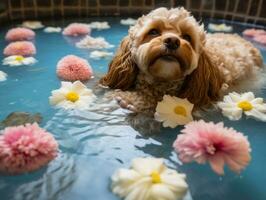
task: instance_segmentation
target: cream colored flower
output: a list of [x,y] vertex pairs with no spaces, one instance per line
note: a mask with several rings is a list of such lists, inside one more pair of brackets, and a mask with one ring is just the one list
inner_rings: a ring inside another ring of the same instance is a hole
[[62,28],[58,27],[46,27],[44,30],[44,32],[49,33],[58,33],[62,31]]
[[24,21],[22,24],[22,26],[27,28],[34,29],[39,29],[44,27],[45,26],[41,23],[43,22],[37,21]]
[[31,57],[25,57],[18,55],[13,55],[15,56],[10,56],[5,58],[3,61],[3,65],[16,66],[27,65],[31,65],[36,63],[38,61],[35,58]]
[[1,71],[0,72],[0,82],[5,81],[7,78],[7,74],[5,72]]
[[86,37],[77,43],[76,42],[76,46],[79,48],[92,49],[96,49],[111,48],[115,46],[113,45],[112,45],[106,41],[103,37],[98,37],[94,38],[90,36],[87,35]]
[[132,25],[132,26],[136,24],[137,20],[132,18],[126,18],[128,19],[123,19],[119,22],[123,25]]
[[192,114],[193,107],[194,105],[190,103],[187,99],[182,99],[177,97],[166,95],[164,95],[163,100],[157,104],[155,116],[154,116],[157,121],[162,122],[164,127],[169,127],[174,128],[179,125],[184,125],[193,120]]
[[208,29],[215,32],[231,32],[232,30],[232,26],[228,26],[225,24],[214,24],[210,23],[208,26]]
[[122,168],[117,170],[112,177],[112,184],[111,186],[113,193],[117,194],[118,196],[127,200],[182,200],[186,193],[188,188],[188,186],[185,180],[186,176],[177,172],[177,171],[167,168],[163,162],[163,159],[151,158],[135,158],[132,162],[131,169],[126,169]]
[[109,29],[110,28],[110,24],[109,26],[108,22],[100,22],[94,21],[96,22],[90,22],[92,23],[88,24],[90,28],[100,30],[105,29]]
[[108,57],[113,56],[113,53],[112,52],[102,51],[94,50],[96,51],[92,51],[90,54],[90,58],[97,59],[99,59]]
[[235,92],[231,93],[227,94],[229,95],[224,96],[223,102],[218,102],[218,107],[222,110],[222,114],[227,117],[231,120],[239,120],[242,116],[244,112],[246,116],[254,118],[261,121],[266,121],[266,105],[263,101],[263,98],[255,98],[254,94],[252,92],[248,92],[241,94],[239,94]]
[[75,81],[74,83],[68,82],[61,82],[61,88],[56,90],[52,91],[52,96],[49,97],[50,104],[55,106],[59,108],[70,109],[80,109],[85,110],[89,108],[92,101],[96,99],[96,97],[92,92],[92,90],[88,89],[84,84],[79,81]]

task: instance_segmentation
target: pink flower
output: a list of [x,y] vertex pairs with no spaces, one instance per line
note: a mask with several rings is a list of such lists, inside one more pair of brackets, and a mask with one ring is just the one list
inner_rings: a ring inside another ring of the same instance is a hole
[[260,43],[260,44],[264,44],[265,46],[266,42],[266,34],[264,35],[258,35],[253,38],[254,41]]
[[58,77],[64,80],[69,81],[74,81],[78,80],[82,81],[89,80],[91,77],[93,73],[92,69],[87,61],[87,60],[81,58],[73,55],[69,55],[64,57],[58,62],[57,67],[57,73]]
[[35,35],[34,31],[31,30],[27,28],[12,28],[14,29],[10,29],[7,33],[5,37],[6,40],[11,41],[30,40],[32,39],[36,36]]
[[214,124],[213,122],[206,123],[203,120],[190,122],[185,127],[181,132],[184,134],[179,135],[173,145],[181,161],[185,163],[195,161],[200,164],[202,164],[208,161],[213,170],[218,174],[223,175],[224,173],[224,164],[227,164],[230,169],[238,173],[242,170],[247,166],[251,159],[250,150],[251,152],[250,145],[246,137],[241,133],[236,131],[232,128],[228,128],[224,127],[223,123]]
[[90,34],[91,30],[89,26],[87,24],[77,23],[71,23],[73,24],[69,24],[65,29],[64,28],[63,35],[71,36],[75,36],[84,35]]
[[253,37],[259,35],[266,34],[266,31],[265,31],[261,29],[257,29],[251,28],[253,29],[246,29],[245,32],[244,30],[242,34],[245,36],[249,37]]
[[3,135],[0,135],[0,171],[2,172],[15,173],[13,174],[28,172],[36,170],[45,165],[57,156],[58,149],[58,145],[56,141],[52,135],[39,127],[37,123],[33,124],[28,124],[24,126],[10,127],[6,128],[3,132]]
[[36,49],[33,43],[26,41],[16,41],[18,42],[13,42],[8,45],[4,50],[4,55],[9,56],[13,55],[30,56],[36,54]]

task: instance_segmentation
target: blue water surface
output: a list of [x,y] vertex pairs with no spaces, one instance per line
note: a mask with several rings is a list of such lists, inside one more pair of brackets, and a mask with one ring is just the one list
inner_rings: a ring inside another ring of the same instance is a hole
[[[127,112],[117,107],[110,108],[102,106],[98,101],[94,111],[67,111],[55,109],[49,105],[48,98],[53,90],[60,88],[60,82],[55,73],[57,61],[70,53],[87,59],[95,71],[95,78],[87,83],[88,87],[95,89],[95,85],[99,77],[105,73],[111,58],[107,59],[95,60],[89,58],[89,50],[75,48],[75,43],[78,39],[64,37],[59,33],[45,33],[41,30],[37,30],[34,42],[37,49],[36,58],[39,62],[32,66],[10,67],[0,65],[0,69],[8,74],[8,80],[0,83],[0,120],[4,119],[8,114],[15,111],[38,112],[42,114],[43,118],[41,125],[54,135],[60,146],[60,155],[47,166],[35,172],[16,176],[0,175],[0,200],[54,200],[58,199],[71,200],[114,200],[119,199],[110,192],[110,177],[117,168],[129,166],[132,159],[141,156],[163,157],[168,166],[187,174],[187,181],[189,185],[190,194],[187,199],[200,200],[266,200],[266,194],[265,186],[266,180],[266,123],[244,118],[239,121],[233,122],[226,119],[219,113],[212,114],[211,119],[216,122],[223,121],[226,126],[231,126],[248,136],[252,149],[252,160],[249,166],[240,175],[234,174],[226,169],[225,176],[217,176],[208,165],[199,165],[194,163],[182,165],[172,149],[172,144],[181,128],[173,129],[163,129],[160,133],[150,136],[145,136],[139,131],[134,129],[128,121]],[[128,27],[119,24],[120,18],[91,18],[84,21],[86,22],[98,20],[102,21],[107,20],[111,25],[111,29],[98,31],[92,30],[92,36],[101,36],[116,46],[108,51],[114,52],[121,40],[127,33]],[[8,43],[3,39],[6,31],[15,25],[0,28],[0,46],[1,52]],[[68,24],[71,20],[52,22],[43,22],[47,25],[58,25],[63,27]],[[234,23],[234,32],[241,33],[248,25]],[[264,58],[266,58],[266,52],[263,47],[256,44],[262,51]],[[266,98],[266,91],[262,90],[259,95]],[[0,60],[5,57],[1,53]]]

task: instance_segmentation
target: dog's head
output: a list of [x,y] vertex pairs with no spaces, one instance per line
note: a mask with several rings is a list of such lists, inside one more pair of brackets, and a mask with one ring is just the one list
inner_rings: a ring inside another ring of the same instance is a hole
[[129,35],[124,38],[116,55],[110,64],[108,74],[100,82],[112,88],[127,89],[134,86],[135,80],[138,73],[142,72],[145,76],[146,81],[156,86],[157,82],[177,81],[179,80],[183,82],[182,88],[177,94],[182,97],[186,97],[196,105],[204,105],[218,98],[218,94],[221,86],[221,80],[217,68],[213,66],[209,56],[204,48],[205,40],[205,34],[203,25],[199,25],[195,19],[183,8],[170,9],[162,8],[158,8],[147,15],[139,18],[135,26],[131,27],[129,31]]

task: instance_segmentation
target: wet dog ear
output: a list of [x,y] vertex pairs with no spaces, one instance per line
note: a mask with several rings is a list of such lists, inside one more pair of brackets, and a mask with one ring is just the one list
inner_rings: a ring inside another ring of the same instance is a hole
[[197,68],[189,75],[186,78],[180,92],[179,96],[183,98],[186,98],[197,107],[209,105],[210,103],[218,100],[220,95],[221,88],[223,83],[223,80],[217,67],[212,62],[210,53],[203,49],[203,50],[200,56]]
[[116,54],[110,64],[109,67],[108,73],[100,80],[100,83],[111,88],[116,89],[120,89],[125,90],[130,88],[133,87],[136,77],[138,73],[138,68],[135,62],[133,61],[130,46],[130,40],[129,36],[126,36],[121,43],[120,46],[117,51]]

